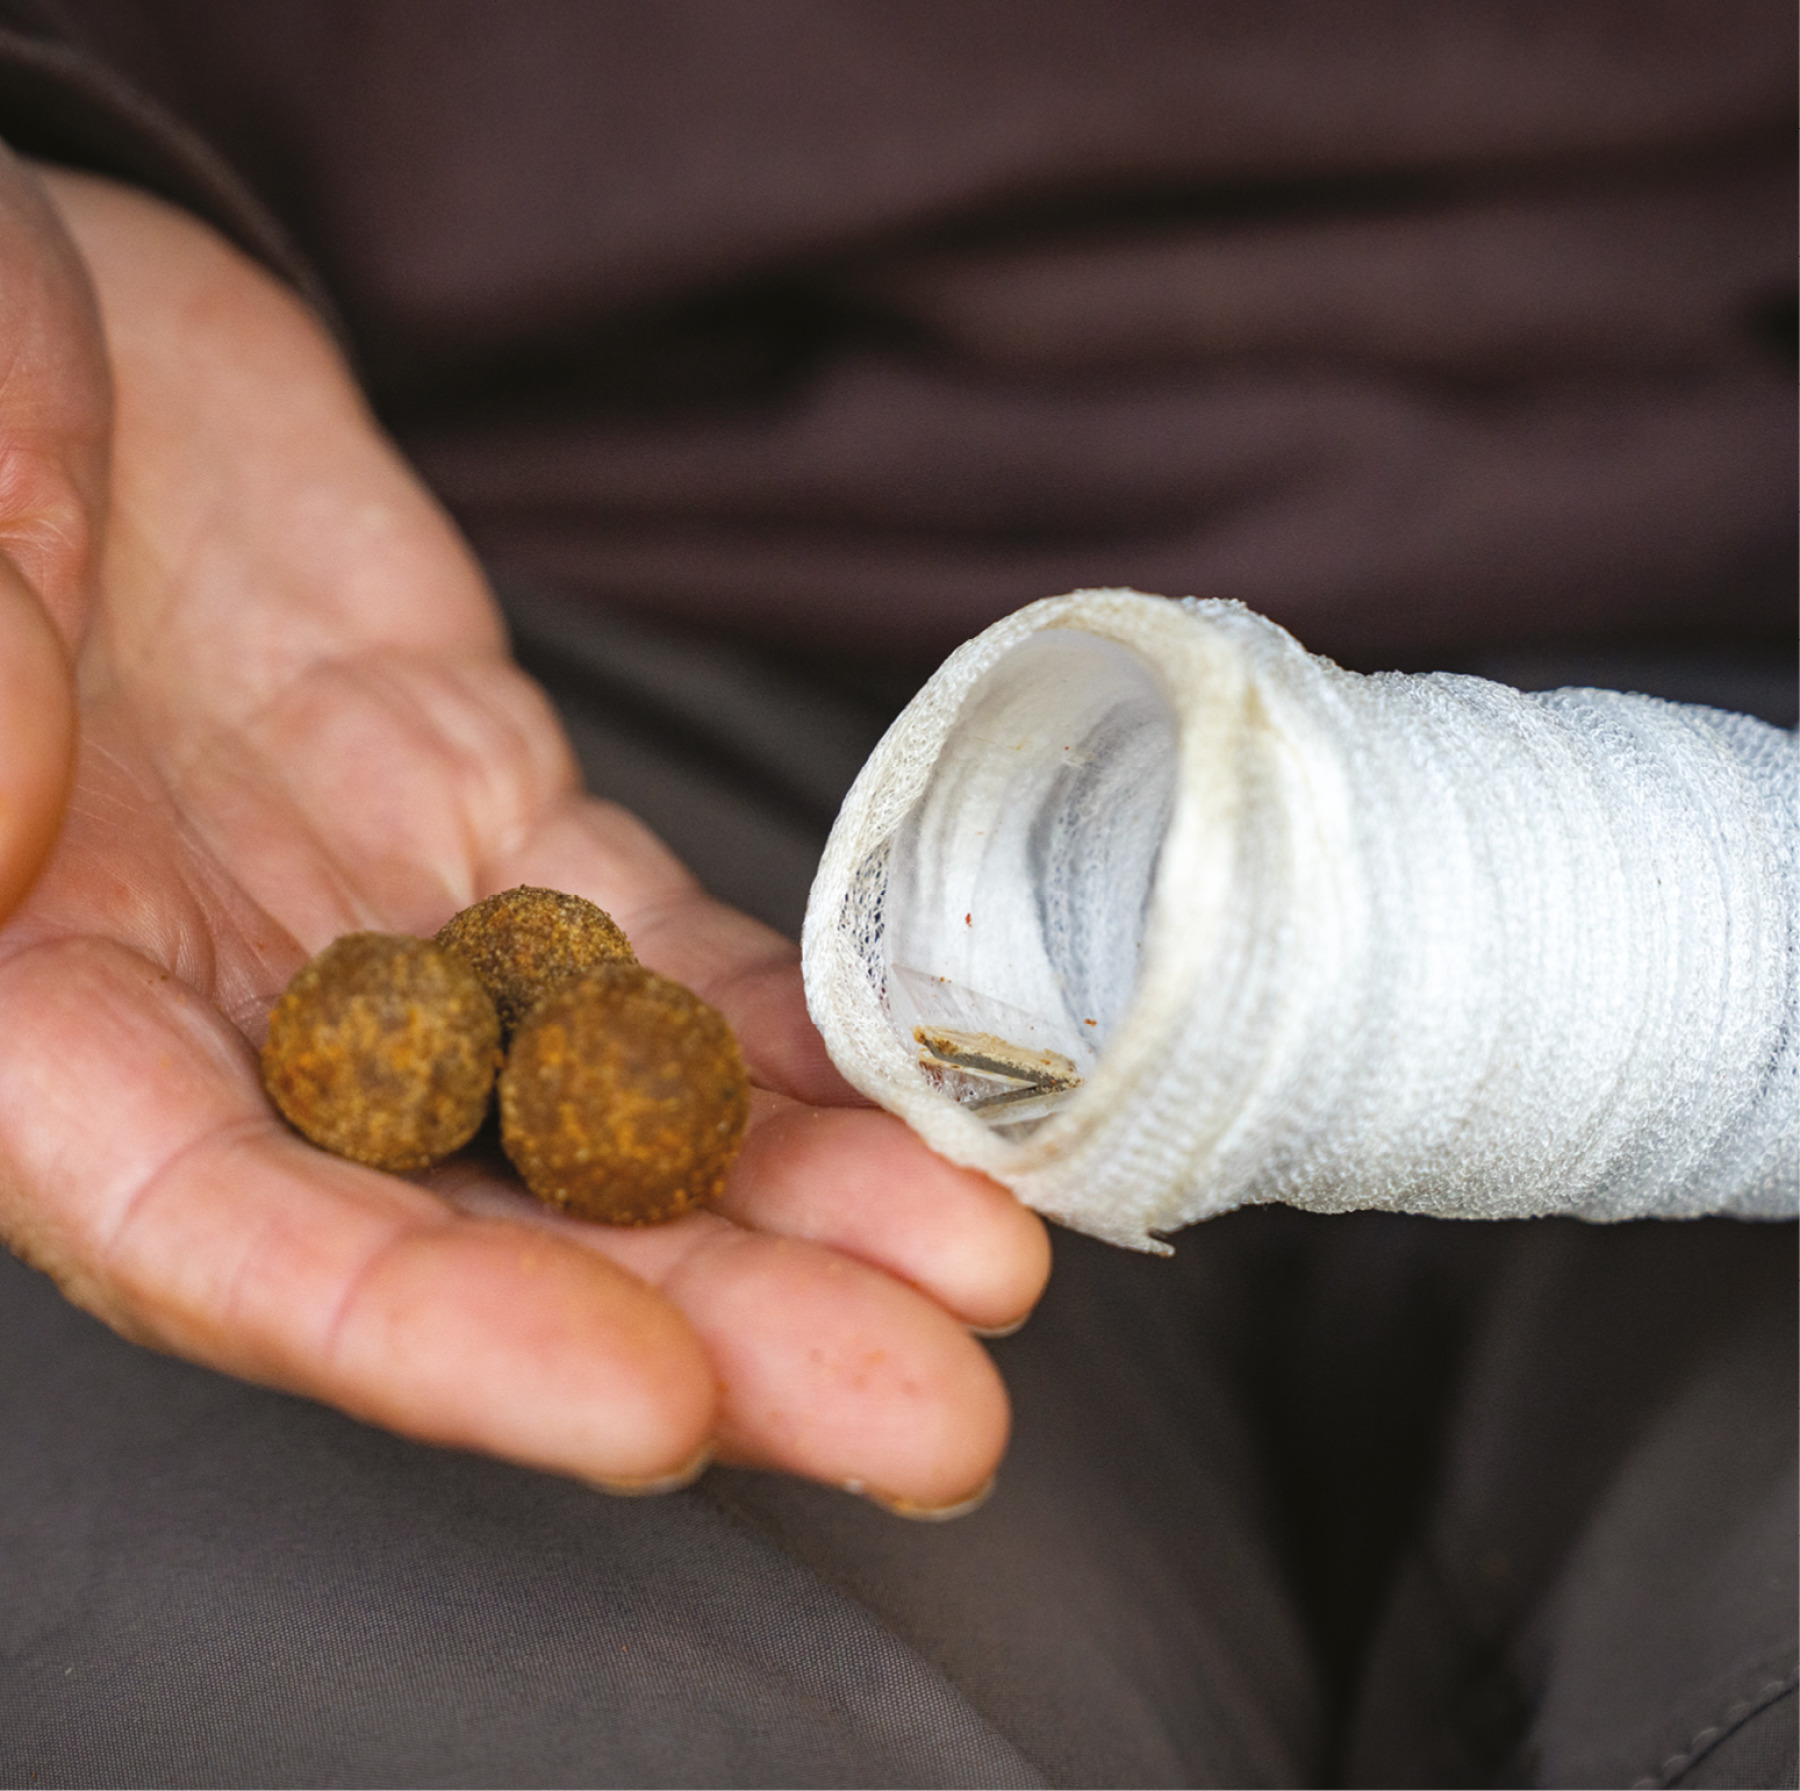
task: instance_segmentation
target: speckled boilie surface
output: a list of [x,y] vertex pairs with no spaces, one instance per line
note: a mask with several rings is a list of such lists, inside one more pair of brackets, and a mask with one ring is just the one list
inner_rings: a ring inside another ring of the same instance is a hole
[[538,1198],[578,1216],[607,1223],[641,1225],[665,1222],[717,1197],[739,1146],[748,1111],[748,1076],[735,1038],[725,1018],[686,988],[637,965],[613,962],[566,982],[542,1000],[515,1034],[499,1084],[504,1150]]
[[274,1007],[262,1056],[263,1085],[279,1111],[302,1135],[329,1152],[398,1173],[423,1169],[469,1142],[486,1113],[500,1056],[500,1026],[493,1002],[466,961],[426,940],[360,932],[340,938],[302,967]]
[[635,955],[623,931],[604,910],[581,897],[549,889],[521,886],[484,899],[454,916],[436,935],[437,944],[462,956],[471,966],[494,1001],[504,1034],[510,1036],[538,1001],[560,982],[607,961],[635,962]]

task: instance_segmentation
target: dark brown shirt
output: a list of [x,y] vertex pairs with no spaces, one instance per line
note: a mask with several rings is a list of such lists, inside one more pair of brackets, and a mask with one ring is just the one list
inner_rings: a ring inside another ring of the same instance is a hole
[[138,120],[139,146],[55,140],[56,105],[0,93],[0,124],[18,140],[176,190],[296,279],[283,234],[321,271],[382,414],[497,569],[630,608],[805,644],[936,652],[1019,602],[1091,582],[1241,598],[1356,663],[1422,663],[1503,643],[1667,638],[1765,642],[1793,628],[1793,18],[1771,1],[1482,0],[1467,5],[918,3],[878,8],[683,0],[653,7],[461,0],[69,0],[54,16],[111,129],[145,95],[187,128]]

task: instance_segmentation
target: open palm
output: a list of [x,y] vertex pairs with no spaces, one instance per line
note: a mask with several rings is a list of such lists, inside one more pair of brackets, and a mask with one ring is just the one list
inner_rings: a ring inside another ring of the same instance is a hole
[[[1004,1391],[968,1327],[1003,1328],[1028,1311],[1048,1266],[1042,1229],[1000,1189],[934,1159],[889,1117],[853,1105],[805,1017],[793,947],[708,898],[637,822],[584,795],[542,694],[511,665],[493,605],[457,536],[376,431],[319,326],[285,292],[185,216],[107,182],[53,174],[50,187],[98,285],[115,386],[110,516],[78,667],[82,742],[68,818],[47,869],[0,939],[0,1227],[76,1300],[134,1338],[434,1442],[477,1448],[625,1488],[678,1481],[711,1453],[858,1486],[905,1508],[947,1508],[985,1483],[1005,1442]],[[524,882],[578,891],[615,914],[646,963],[695,987],[733,1020],[762,1093],[723,1208],[650,1231],[612,1231],[543,1213],[492,1165],[471,1159],[412,1182],[324,1156],[283,1129],[260,1093],[254,1058],[269,1004],[304,957],[353,928],[429,933],[474,898]]]

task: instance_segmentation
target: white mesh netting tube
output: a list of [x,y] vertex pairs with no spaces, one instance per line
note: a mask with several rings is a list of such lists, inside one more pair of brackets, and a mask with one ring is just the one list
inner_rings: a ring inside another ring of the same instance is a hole
[[[1242,606],[1093,590],[1030,605],[954,653],[888,732],[847,797],[815,882],[803,937],[808,1004],[841,1071],[945,1156],[993,1175],[1046,1215],[1119,1244],[1156,1249],[1156,1235],[1247,1202],[1278,1200],[1325,1211],[1371,1207],[1454,1216],[1792,1216],[1800,1187],[1800,917],[1795,736],[1750,718],[1591,689],[1528,695],[1469,676],[1347,673]],[[983,1084],[920,1048],[934,1028],[1069,1060],[1080,1086],[1025,1106],[973,1099]]]

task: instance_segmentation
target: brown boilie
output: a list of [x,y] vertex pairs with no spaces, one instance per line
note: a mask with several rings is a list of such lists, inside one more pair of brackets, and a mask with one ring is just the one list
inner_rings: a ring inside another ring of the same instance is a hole
[[280,1113],[304,1136],[329,1152],[382,1169],[403,1173],[425,1168],[469,1142],[485,1115],[500,1056],[500,1026],[493,1002],[466,961],[428,941],[376,932],[342,936],[301,968],[273,1009],[261,1063],[264,1086]]
[[581,897],[548,889],[521,886],[484,899],[454,916],[436,935],[437,944],[462,956],[471,965],[494,1001],[505,1036],[510,1036],[540,998],[561,981],[608,961],[637,961],[625,934],[605,911]]
[[748,1108],[748,1076],[728,1022],[690,991],[639,966],[622,931],[594,904],[550,890],[519,887],[454,916],[433,941],[371,933],[345,935],[303,967],[272,1011],[262,1073],[269,1096],[296,1130],[326,1150],[391,1172],[422,1170],[470,1141],[480,1127],[500,1068],[501,1142],[529,1189],[543,1201],[583,1218],[645,1226],[672,1219],[717,1197],[740,1143]]
[[663,1222],[717,1198],[740,1143],[748,1111],[748,1076],[735,1038],[725,1018],[689,990],[636,964],[613,960],[559,986],[545,996],[515,1033],[499,1083],[502,1145],[527,1185],[541,1200],[582,1217],[614,1224],[646,1225]]

